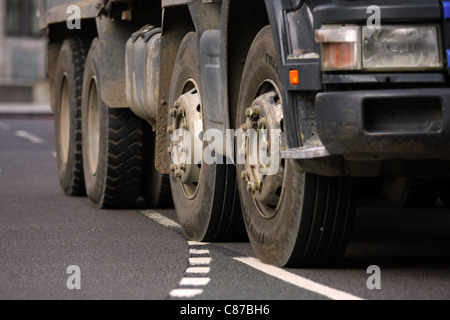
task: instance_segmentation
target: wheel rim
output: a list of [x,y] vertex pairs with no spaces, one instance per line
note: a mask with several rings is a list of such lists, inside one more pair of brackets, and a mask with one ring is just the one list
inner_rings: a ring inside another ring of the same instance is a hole
[[97,82],[94,76],[91,80],[89,88],[88,101],[88,152],[89,150],[88,159],[89,167],[92,175],[96,175],[99,159],[100,137],[100,103],[98,95],[97,86]]
[[[242,179],[247,182],[247,190],[251,195],[255,205],[260,215],[266,219],[273,219],[278,213],[284,197],[284,183],[285,177],[284,160],[280,160],[280,167],[278,173],[274,175],[268,175],[260,174],[267,168],[260,161],[260,156],[256,165],[250,163],[250,138],[246,137],[242,152],[245,154],[245,167],[241,174]],[[280,140],[280,148],[284,147],[283,113],[281,96],[280,91],[275,83],[271,80],[267,80],[259,86],[255,99],[250,107],[246,110],[245,115],[246,122],[241,126],[244,132],[250,129],[256,130],[258,141],[263,141],[270,154],[272,134],[278,132]],[[268,130],[266,133],[261,130]],[[260,135],[264,135],[261,139]]]
[[[203,132],[202,108],[200,91],[198,86],[194,79],[188,79],[184,85],[180,96],[174,103],[174,107],[170,110],[170,114],[173,120],[173,125],[168,128],[169,136],[178,131],[179,133],[188,132],[190,136],[185,136],[176,141],[171,142],[170,150],[172,158],[177,159],[176,164],[171,164],[171,170],[175,177],[178,179],[187,198],[192,200],[197,196],[199,189],[199,182],[201,177],[203,144],[202,140]],[[183,140],[190,138],[190,141]]]
[[65,74],[62,81],[60,96],[61,98],[60,104],[59,121],[60,124],[59,127],[60,153],[61,159],[64,164],[67,164],[69,156],[70,134],[71,119],[70,112],[70,103],[68,86],[67,81],[67,77]]

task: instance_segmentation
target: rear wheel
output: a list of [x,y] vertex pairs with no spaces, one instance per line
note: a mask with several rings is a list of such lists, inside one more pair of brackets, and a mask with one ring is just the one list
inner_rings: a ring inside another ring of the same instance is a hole
[[129,109],[112,109],[105,104],[100,96],[101,88],[96,51],[98,40],[94,40],[86,64],[83,87],[82,119],[83,127],[83,161],[87,195],[97,207],[106,209],[121,208],[133,208],[141,194],[144,160],[143,161],[144,144],[143,121],[135,116]]
[[55,115],[55,140],[59,178],[61,187],[67,195],[74,196],[85,196],[85,188],[83,172],[82,147],[81,114],[82,83],[86,58],[88,54],[90,45],[90,41],[82,38],[74,38],[65,40],[62,46],[58,60],[56,70],[56,84],[54,93],[56,102]]
[[[330,178],[299,172],[291,161],[281,161],[280,169],[275,175],[267,176],[262,173],[262,164],[256,166],[249,161],[249,139],[247,138],[243,149],[237,151],[245,154],[245,164],[240,164],[236,167],[241,178],[238,183],[243,214],[249,237],[256,254],[263,262],[281,267],[302,266],[325,266],[333,264],[340,260],[345,251],[352,229],[355,211],[355,188],[350,178]],[[269,136],[262,141],[270,141],[271,129],[281,129],[280,143],[282,148],[285,140],[283,130],[282,87],[278,70],[275,47],[270,27],[266,27],[257,36],[250,50],[244,70],[236,120],[236,127],[244,130],[256,129],[259,135],[264,133],[258,129],[267,129]],[[311,98],[304,96],[305,101]]]
[[[235,180],[235,169],[232,165],[218,164],[207,165],[201,161],[195,162],[194,155],[201,160],[205,145],[202,141],[203,134],[207,128],[203,120],[203,108],[201,96],[201,79],[199,69],[197,42],[197,37],[195,33],[189,33],[182,42],[176,60],[170,93],[169,132],[169,140],[174,132],[183,130],[189,134],[189,139],[184,142],[191,147],[191,158],[181,161],[171,162],[170,181],[174,203],[177,211],[179,222],[188,239],[198,241],[228,241],[240,239],[244,230],[238,202]],[[169,141],[171,146],[169,150],[171,157],[177,157],[177,153],[186,153],[185,149],[180,148],[180,141]]]

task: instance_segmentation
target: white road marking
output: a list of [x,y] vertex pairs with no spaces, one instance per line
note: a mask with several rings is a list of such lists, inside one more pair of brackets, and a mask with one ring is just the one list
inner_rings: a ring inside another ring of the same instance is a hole
[[202,250],[194,249],[190,249],[190,254],[193,255],[209,255],[210,253],[210,251],[208,250]]
[[210,272],[210,267],[191,267],[186,270],[186,274],[209,274]]
[[57,156],[57,154],[55,150],[52,154],[53,158],[56,158]]
[[189,278],[185,277],[187,278],[183,278],[180,284],[182,286],[190,286],[201,287],[205,286],[209,284],[211,280],[210,278]]
[[15,131],[15,136],[26,139],[27,140],[35,144],[41,144],[45,143],[45,140],[37,136],[25,131]]
[[205,242],[204,242],[188,241],[188,245],[191,246],[205,246],[210,244]]
[[173,298],[184,299],[190,299],[202,294],[204,290],[200,289],[174,289],[170,294],[170,296]]
[[[284,270],[284,269],[264,264],[257,259],[249,257],[234,258],[234,259],[264,273],[295,286],[318,294],[329,298],[333,300],[365,300],[361,298],[350,294],[312,281]],[[197,249],[190,248],[189,268],[186,271],[186,277],[182,279],[180,286],[192,286],[200,286],[200,283],[207,283],[202,286],[206,285],[212,280],[206,276],[210,273],[210,266],[212,259],[209,257],[195,257],[210,254],[209,250],[195,248]],[[204,293],[203,289],[198,289],[181,288],[173,290],[170,294],[170,297],[178,299],[191,299]],[[143,211],[142,214],[162,225],[171,228],[181,228],[179,224],[154,211]],[[201,247],[209,244],[193,241],[188,241],[189,247]],[[187,275],[203,275],[205,278],[192,278]],[[200,280],[192,280],[194,279],[202,279]]]
[[240,258],[234,258],[234,259],[251,267],[262,272],[298,287],[321,295],[329,298],[333,300],[365,300],[355,296],[339,290],[335,289],[329,287],[312,281],[289,272],[283,269],[276,267],[264,264],[258,260],[254,258],[246,257]]
[[189,261],[190,264],[194,266],[204,265],[208,265],[210,264],[212,259],[210,258],[190,258]]
[[[210,266],[212,259],[210,256],[210,251],[203,247],[208,244],[192,241],[188,241],[190,258],[189,259],[189,266],[185,272],[185,276],[181,281],[178,288],[171,291],[169,296],[174,299],[191,299],[200,295],[204,292],[203,288],[211,282],[211,278],[208,276],[210,272]],[[175,229],[180,229],[181,227],[179,224],[157,212],[150,210],[141,212],[143,215],[168,228]],[[190,287],[195,287],[195,289],[189,288]]]
[[166,227],[171,228],[179,229],[180,227],[180,225],[172,220],[167,218],[159,213],[156,212],[151,210],[147,210],[149,211],[142,211],[141,213],[145,216]]

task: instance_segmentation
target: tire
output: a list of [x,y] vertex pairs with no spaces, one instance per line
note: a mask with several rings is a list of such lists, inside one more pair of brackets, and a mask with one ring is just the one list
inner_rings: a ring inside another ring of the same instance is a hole
[[[194,164],[187,166],[187,173],[170,162],[171,166],[170,179],[172,194],[180,225],[188,239],[194,241],[218,242],[239,240],[245,235],[243,222],[240,212],[235,180],[235,170],[234,166],[217,164],[209,165],[204,163],[198,166]],[[186,103],[186,114],[190,114],[192,108],[192,117],[182,119],[182,115],[169,115],[168,122],[174,130],[179,129],[185,119],[187,127],[195,116],[205,126],[201,114],[201,84],[199,66],[199,56],[197,46],[197,38],[195,33],[189,33],[182,42],[177,56],[171,84],[169,106],[176,106],[176,102],[191,91],[198,103]],[[205,145],[200,144],[201,153]],[[193,128],[187,128],[190,133]]]
[[[356,208],[356,190],[354,182],[348,178],[329,178],[307,173],[299,172],[292,161],[282,161],[277,181],[270,176],[263,176],[261,187],[256,190],[251,187],[253,183],[248,173],[250,169],[247,164],[238,164],[237,169],[243,178],[238,180],[242,211],[248,234],[253,248],[259,259],[265,263],[281,267],[320,267],[331,266],[338,262],[344,254],[351,235]],[[248,123],[249,115],[248,109],[254,107],[256,102],[267,118],[271,109],[265,105],[282,109],[281,93],[282,86],[278,70],[275,47],[270,27],[265,27],[256,37],[249,52],[244,69],[237,112],[236,127],[249,127],[254,122]],[[283,129],[282,118],[277,120],[279,127]],[[265,197],[259,198],[264,193],[268,193]],[[282,133],[281,144],[285,139]],[[266,119],[268,123],[274,120]]]
[[86,196],[83,171],[82,148],[82,122],[81,118],[82,84],[85,64],[90,45],[90,41],[82,38],[73,38],[65,40],[62,46],[57,63],[56,72],[56,82],[54,94],[56,103],[55,112],[55,140],[57,159],[58,172],[60,184],[65,193],[70,196]]
[[128,109],[112,109],[105,104],[100,95],[101,89],[96,50],[99,39],[94,39],[86,64],[83,85],[82,115],[83,143],[83,164],[87,195],[96,207],[103,209],[130,208],[135,208],[137,200],[141,196],[142,179],[144,172],[143,148],[144,142],[143,121],[137,117]]

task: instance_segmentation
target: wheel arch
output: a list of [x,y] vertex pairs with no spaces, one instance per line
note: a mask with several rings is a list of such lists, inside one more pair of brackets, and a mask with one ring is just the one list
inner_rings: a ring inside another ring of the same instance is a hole
[[158,117],[156,125],[155,167],[160,173],[169,174],[168,162],[169,164],[169,157],[167,151],[167,131],[168,105],[171,81],[177,54],[183,39],[190,32],[195,32],[196,28],[192,18],[191,14],[187,5],[179,6],[173,6],[163,7],[167,4],[163,1],[161,48],[161,62],[159,92],[159,98]]
[[251,46],[255,38],[262,28],[270,24],[269,17],[264,0],[249,0],[245,1],[231,0],[226,0],[226,4],[228,7],[227,14],[223,19],[222,28],[226,38],[227,66],[228,82],[227,80],[229,107],[229,116],[231,120],[231,127],[235,129],[234,119],[236,119],[237,106],[239,97],[239,90],[241,83],[245,63]]

